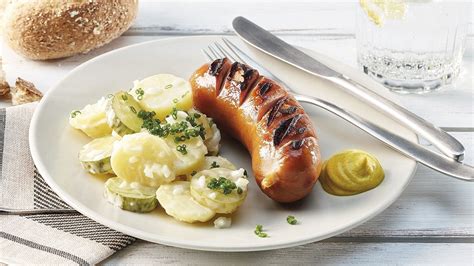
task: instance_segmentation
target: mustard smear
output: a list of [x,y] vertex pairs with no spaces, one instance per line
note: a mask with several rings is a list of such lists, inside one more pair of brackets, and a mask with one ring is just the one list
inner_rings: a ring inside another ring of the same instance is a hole
[[358,194],[367,191],[376,187],[384,180],[384,172],[380,163],[374,156],[364,151],[351,149],[353,150],[347,150],[334,155],[326,161],[324,162],[321,175],[319,179],[324,190],[331,194],[341,196],[346,196]]

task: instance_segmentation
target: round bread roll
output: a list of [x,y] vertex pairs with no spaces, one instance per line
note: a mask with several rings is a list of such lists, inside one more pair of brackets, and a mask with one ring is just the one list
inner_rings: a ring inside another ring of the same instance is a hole
[[4,40],[15,51],[28,58],[38,60],[52,59],[66,57],[81,53],[85,53],[109,42],[127,30],[136,16],[138,8],[138,0],[12,0],[5,10],[3,21],[4,25]]

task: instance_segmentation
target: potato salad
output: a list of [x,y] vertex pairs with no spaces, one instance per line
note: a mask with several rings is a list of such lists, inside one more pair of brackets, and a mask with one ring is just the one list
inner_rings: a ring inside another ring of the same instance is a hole
[[70,125],[93,139],[79,150],[79,160],[84,169],[91,174],[105,176],[104,191],[105,199],[115,206],[124,210],[143,213],[152,211],[160,205],[167,214],[180,221],[191,223],[209,221],[217,214],[229,214],[235,212],[246,198],[248,183],[246,171],[233,165],[230,161],[218,155],[221,136],[216,124],[204,114],[193,108],[191,87],[188,81],[170,74],[159,74],[135,82],[130,90],[117,92],[103,97],[93,104],[87,105],[80,110],[72,111],[69,120]]

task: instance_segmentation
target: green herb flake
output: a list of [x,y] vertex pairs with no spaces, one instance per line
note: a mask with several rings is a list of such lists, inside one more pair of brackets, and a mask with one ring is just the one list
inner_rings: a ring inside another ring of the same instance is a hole
[[173,104],[174,102],[175,104],[179,102],[179,99],[178,98],[174,98],[173,100]]
[[173,87],[173,85],[171,84],[169,84],[165,86],[165,89],[169,89]]
[[177,143],[182,142],[186,140],[186,136],[177,136],[174,138],[174,142]]
[[219,166],[221,165],[218,165],[216,161],[213,161],[211,164],[210,169],[217,168],[221,167]]
[[187,91],[180,97],[183,98],[188,94],[189,94],[189,91]]
[[297,221],[295,217],[291,215],[289,215],[286,220],[287,220],[288,224],[295,225],[297,224]]
[[129,106],[130,110],[135,114],[137,114],[137,110],[132,106]]
[[139,88],[135,90],[136,95],[137,93],[137,98],[138,100],[142,100],[144,95],[144,90],[141,88]]
[[191,176],[194,176],[197,172],[196,171],[192,171],[191,174]]
[[128,100],[128,96],[126,94],[122,94],[121,98],[125,101],[127,101]]
[[255,235],[257,235],[258,237],[265,238],[269,236],[267,234],[263,232],[263,226],[259,224],[257,225],[256,226],[256,227],[254,231]]
[[194,113],[193,115],[195,119],[199,119],[201,116],[202,115],[198,113]]
[[149,112],[142,110],[140,110],[137,115],[140,118],[144,120],[152,119],[156,114],[154,111]]
[[222,191],[222,193],[226,195],[230,194],[233,190],[237,188],[236,184],[233,181],[221,176],[222,177],[216,178],[211,178],[211,179],[207,186],[210,189],[215,190]]
[[177,117],[177,111],[178,111],[174,106],[171,114],[174,120],[175,119],[176,121]]
[[237,192],[239,195],[243,193],[243,192],[242,188],[238,187],[237,190]]
[[176,148],[178,152],[179,151],[181,154],[186,155],[187,153],[186,145],[185,144],[180,144],[182,145],[178,145]]
[[81,114],[81,111],[77,110],[76,110],[72,112],[71,112],[70,116],[72,117],[70,118],[74,118],[78,115]]

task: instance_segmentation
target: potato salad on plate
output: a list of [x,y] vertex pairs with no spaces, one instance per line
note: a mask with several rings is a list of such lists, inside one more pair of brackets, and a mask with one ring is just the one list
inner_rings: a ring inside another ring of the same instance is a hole
[[72,126],[92,139],[80,149],[78,158],[84,169],[91,174],[105,176],[104,191],[105,199],[115,206],[124,210],[143,213],[152,211],[159,206],[169,215],[182,222],[207,222],[217,214],[230,214],[236,211],[246,198],[248,184],[247,173],[243,168],[238,168],[225,158],[218,156],[221,137],[218,127],[209,117],[193,108],[191,87],[188,81],[170,74],[159,74],[135,82],[130,90],[117,92],[103,97],[96,102],[85,106],[80,110],[72,111],[68,122]]

